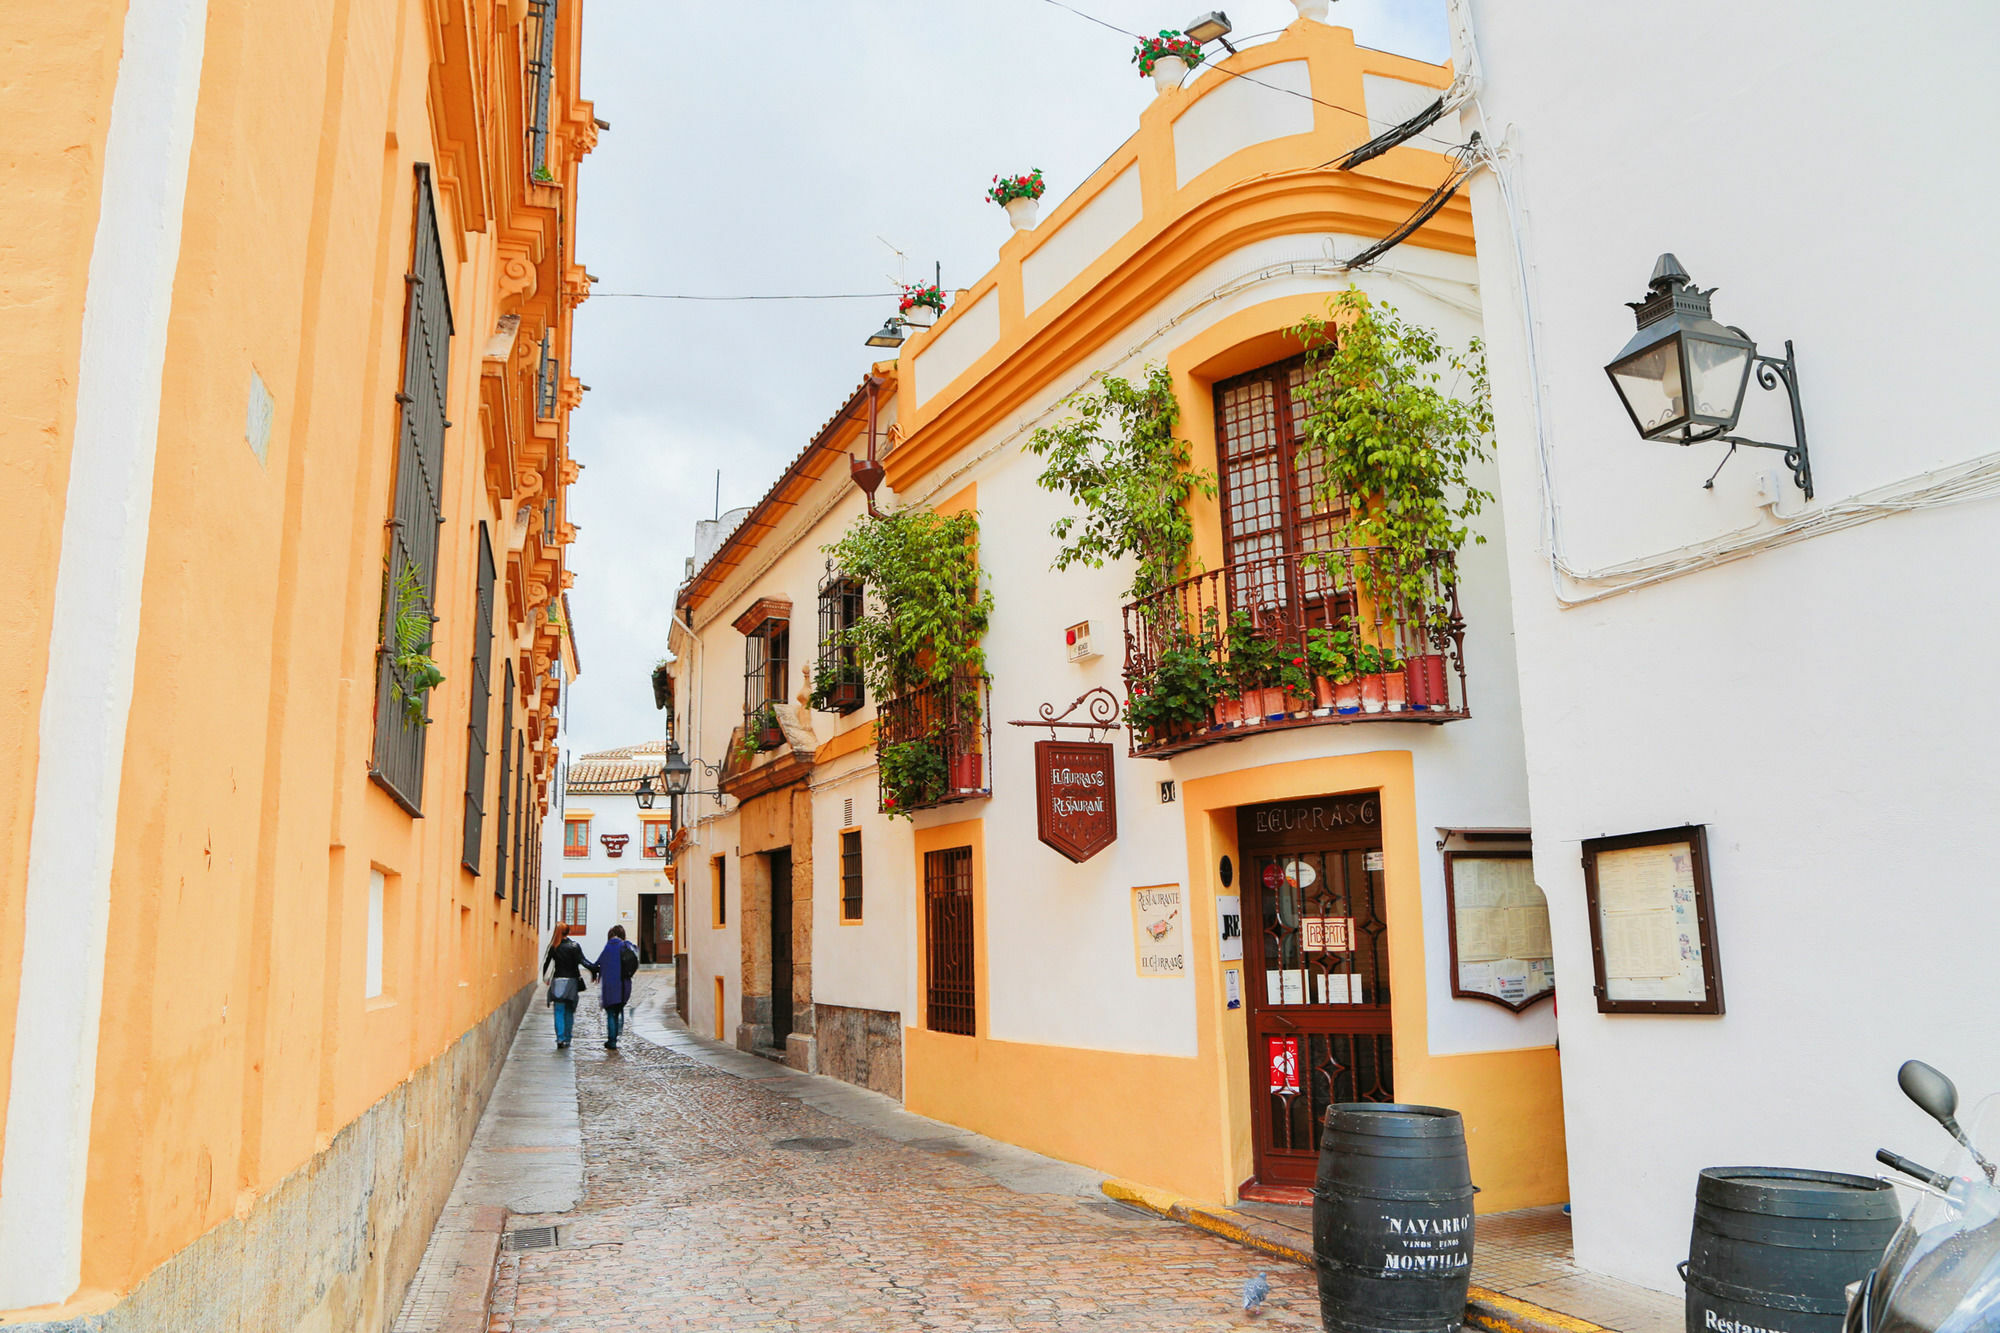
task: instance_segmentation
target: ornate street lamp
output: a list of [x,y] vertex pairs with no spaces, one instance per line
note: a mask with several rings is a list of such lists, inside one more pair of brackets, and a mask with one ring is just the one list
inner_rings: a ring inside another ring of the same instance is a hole
[[[1637,333],[1605,368],[1638,433],[1645,439],[1688,445],[1711,440],[1730,444],[1732,456],[1738,445],[1778,451],[1808,500],[1814,495],[1791,341],[1787,340],[1783,359],[1759,354],[1754,340],[1740,328],[1722,325],[1712,318],[1710,302],[1714,289],[1698,289],[1671,252],[1659,257],[1644,300],[1628,304],[1637,316]],[[1736,427],[1753,365],[1759,385],[1769,391],[1784,386],[1791,404],[1795,441],[1790,445],[1768,443],[1729,434]]]
[[643,776],[635,793],[638,807],[643,810],[650,810],[654,807],[655,793],[650,776]]
[[677,745],[670,742],[667,756],[662,771],[665,788],[670,797],[679,797],[687,794],[691,784],[692,766],[681,753]]

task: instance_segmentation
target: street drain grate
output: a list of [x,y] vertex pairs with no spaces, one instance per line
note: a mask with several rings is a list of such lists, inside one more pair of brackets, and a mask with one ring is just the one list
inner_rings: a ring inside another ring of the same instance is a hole
[[853,1147],[853,1141],[844,1138],[831,1137],[797,1137],[775,1141],[773,1147],[793,1151],[831,1152]]
[[524,1228],[505,1233],[503,1237],[503,1247],[510,1250],[524,1250],[556,1247],[558,1242],[557,1228],[550,1226]]

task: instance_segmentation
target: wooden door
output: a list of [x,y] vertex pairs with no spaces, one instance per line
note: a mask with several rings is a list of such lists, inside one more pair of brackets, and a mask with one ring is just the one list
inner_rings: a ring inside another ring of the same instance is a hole
[[1321,1126],[1328,1107],[1341,1102],[1394,1101],[1391,1011],[1378,797],[1371,794],[1308,799],[1239,809],[1245,948],[1245,975],[1256,1178],[1263,1185],[1310,1185],[1316,1172]]
[[791,1032],[793,1019],[792,896],[792,856],[789,849],[769,853],[771,953],[771,1022],[774,1047],[782,1051]]

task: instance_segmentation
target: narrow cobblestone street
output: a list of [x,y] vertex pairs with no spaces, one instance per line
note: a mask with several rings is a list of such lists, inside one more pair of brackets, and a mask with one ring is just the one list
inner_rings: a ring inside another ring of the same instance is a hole
[[[603,1013],[586,998],[570,1055],[575,1062],[586,1174],[585,1198],[569,1215],[512,1218],[510,1228],[556,1225],[557,1248],[503,1251],[490,1328],[522,1333],[630,1330],[1184,1330],[1318,1327],[1316,1304],[1307,1275],[1289,1264],[1266,1264],[1237,1246],[1080,1194],[1020,1192],[963,1163],[956,1139],[898,1141],[655,1045],[629,1029],[618,1053],[603,1050]],[[1272,1295],[1258,1317],[1239,1310],[1242,1283],[1259,1270],[1268,1272]]]

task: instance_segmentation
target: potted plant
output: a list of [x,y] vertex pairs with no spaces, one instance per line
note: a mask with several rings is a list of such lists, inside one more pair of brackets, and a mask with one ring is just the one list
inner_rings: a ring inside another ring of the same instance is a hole
[[915,810],[933,805],[946,794],[947,773],[941,735],[895,743],[884,748],[878,757],[878,775],[882,793],[880,804],[882,811],[892,816],[910,817]]
[[858,670],[834,659],[820,661],[816,669],[808,703],[814,710],[841,714],[852,713],[864,703],[864,685]]
[[1314,676],[1307,653],[1306,644],[1287,645],[1278,651],[1279,663],[1279,686],[1282,691],[1284,711],[1297,719],[1307,717],[1312,707],[1315,689]]
[[1434,646],[1443,642],[1448,632],[1448,614],[1441,610],[1426,617],[1421,645],[1427,650],[1409,655],[1405,667],[1408,703],[1412,711],[1442,710],[1449,707],[1446,656]]
[[656,709],[664,709],[669,705],[671,684],[670,663],[665,659],[660,659],[654,666],[651,673],[651,680]]
[[1256,631],[1246,612],[1232,612],[1226,637],[1227,649],[1226,676],[1238,695],[1242,726],[1261,725],[1265,717],[1264,688],[1276,675],[1276,655],[1268,641]]
[[1156,743],[1193,733],[1214,720],[1217,702],[1226,688],[1223,675],[1207,650],[1193,636],[1183,634],[1158,654],[1149,676],[1131,685],[1127,705],[1127,720],[1136,730],[1149,732]]
[[1323,21],[1327,18],[1330,6],[1330,0],[1291,0],[1300,18]]
[[390,661],[392,698],[403,707],[408,725],[415,727],[428,726],[427,703],[428,693],[446,678],[432,655],[434,622],[414,567],[403,565],[388,589],[384,646]]
[[1381,650],[1374,645],[1363,643],[1356,651],[1356,671],[1359,681],[1361,707],[1363,712],[1373,714],[1383,712],[1386,704],[1386,689],[1383,679],[1383,663]]
[[1142,39],[1135,49],[1133,58],[1142,77],[1151,76],[1159,93],[1180,86],[1193,66],[1199,65],[1204,59],[1201,45],[1178,31],[1169,29],[1160,31],[1157,37]]
[[1407,698],[1407,683],[1406,666],[1394,644],[1380,648],[1379,655],[1386,710],[1395,714],[1405,711]]
[[1035,225],[1039,209],[1039,201],[1045,189],[1041,168],[1036,168],[1025,174],[1003,178],[996,175],[985,196],[1005,209],[1011,224],[1016,231],[1031,229]]
[[1317,628],[1308,633],[1306,652],[1313,675],[1315,712],[1322,716],[1334,712],[1336,682],[1352,680],[1353,674],[1353,636],[1350,631],[1329,626]]
[[899,304],[899,314],[913,327],[929,327],[929,322],[917,323],[917,317],[920,312],[928,312],[931,322],[945,311],[945,300],[940,286],[935,283],[921,284],[902,284],[902,294]]
[[762,750],[776,750],[785,743],[784,731],[776,713],[774,704],[767,703],[754,715],[753,730],[757,747]]

